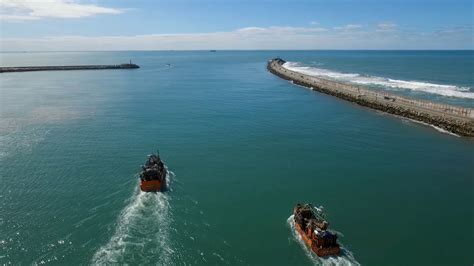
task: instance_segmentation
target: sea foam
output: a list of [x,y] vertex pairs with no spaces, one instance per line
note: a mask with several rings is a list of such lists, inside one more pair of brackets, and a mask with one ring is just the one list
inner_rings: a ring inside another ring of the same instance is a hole
[[[107,264],[120,264],[129,263],[133,264],[134,261],[147,262],[144,264],[150,264],[169,265],[171,262],[171,256],[174,252],[169,241],[169,230],[171,223],[171,211],[169,195],[165,193],[151,193],[141,192],[137,186],[134,193],[128,204],[122,211],[118,219],[114,234],[107,243],[98,249],[92,259],[92,264],[100,265]],[[173,173],[168,171],[167,178],[168,184]]]
[[453,85],[445,85],[426,82],[401,80],[375,76],[370,76],[354,73],[344,73],[320,68],[305,66],[295,62],[287,62],[282,66],[288,69],[297,72],[309,75],[332,79],[344,82],[349,82],[364,85],[381,86],[386,88],[397,89],[405,89],[427,93],[451,97],[474,99],[474,93],[469,91],[471,90],[466,87],[461,87]]

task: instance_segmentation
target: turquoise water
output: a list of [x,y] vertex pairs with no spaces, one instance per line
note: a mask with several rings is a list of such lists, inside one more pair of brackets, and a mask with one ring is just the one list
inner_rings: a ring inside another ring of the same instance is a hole
[[[293,85],[270,74],[265,68],[267,59],[279,56],[290,61],[335,71],[461,87],[473,91],[472,52],[271,51],[210,53],[193,52],[1,53],[1,65],[87,64],[120,63],[131,59],[142,67],[136,70],[121,70],[13,73],[1,74],[0,167],[0,263],[79,264],[114,262],[136,264],[206,265],[239,264],[262,265],[306,265],[328,263],[335,259],[320,260],[309,255],[295,237],[287,220],[296,202],[310,202],[326,209],[332,228],[341,233],[340,241],[344,247],[344,256],[337,261],[374,265],[465,265],[473,262],[473,184],[474,144],[472,140],[441,133],[429,127],[377,112]],[[170,172],[171,190],[164,194],[144,194],[137,191],[137,173],[147,154],[158,148]],[[465,105],[473,104],[470,99],[449,97],[410,90],[400,92]]]

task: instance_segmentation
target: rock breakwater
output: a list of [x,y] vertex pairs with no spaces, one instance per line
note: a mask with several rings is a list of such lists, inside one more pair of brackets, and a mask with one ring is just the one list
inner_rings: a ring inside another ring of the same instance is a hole
[[474,110],[470,108],[466,108],[418,100],[387,93],[379,92],[359,86],[299,73],[285,68],[283,65],[286,61],[280,58],[276,58],[268,61],[267,69],[272,73],[284,79],[291,81],[295,84],[307,87],[319,92],[335,96],[342,99],[367,107],[414,120],[430,124],[462,136],[474,137]]

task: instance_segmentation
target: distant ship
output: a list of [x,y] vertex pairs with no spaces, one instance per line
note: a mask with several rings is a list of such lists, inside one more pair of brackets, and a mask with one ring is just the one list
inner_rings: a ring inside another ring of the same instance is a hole
[[208,52],[216,52],[216,50],[211,50]]
[[140,187],[141,191],[148,192],[153,192],[164,191],[166,187],[166,176],[167,172],[161,159],[159,155],[155,154],[150,154],[152,155],[148,155],[148,159],[142,167],[142,170],[140,174]]
[[337,234],[328,230],[328,223],[324,218],[322,213],[316,211],[311,204],[307,204],[303,205],[298,203],[294,209],[294,217],[295,227],[297,231],[301,236],[306,244],[316,255],[321,257],[325,256],[336,255],[340,254],[340,247],[337,241]]

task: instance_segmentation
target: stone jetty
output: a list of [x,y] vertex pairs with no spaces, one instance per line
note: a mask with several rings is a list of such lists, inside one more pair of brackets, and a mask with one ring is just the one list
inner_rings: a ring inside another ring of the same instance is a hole
[[436,103],[404,97],[388,93],[375,91],[361,86],[340,82],[333,80],[304,74],[287,69],[283,65],[286,61],[280,58],[276,58],[268,61],[267,67],[270,72],[284,79],[291,81],[295,84],[311,88],[312,90],[327,94],[367,107],[422,122],[430,124],[461,136],[474,137],[474,109]]
[[0,73],[9,72],[17,72],[38,71],[54,71],[77,70],[91,70],[114,69],[134,69],[139,68],[139,66],[131,63],[126,64],[112,65],[81,65],[59,66],[36,66],[14,67],[0,67]]

